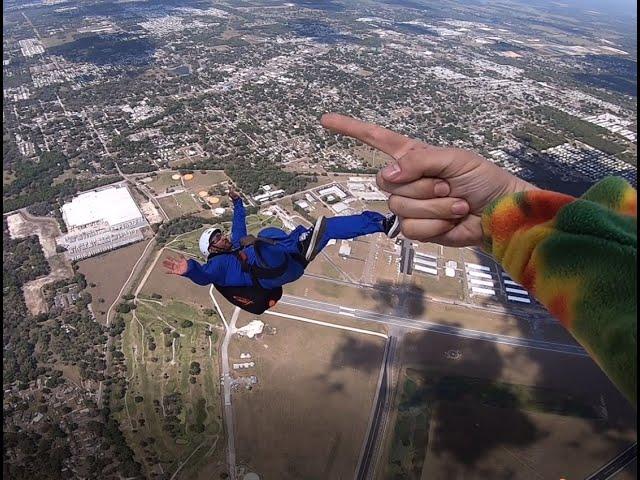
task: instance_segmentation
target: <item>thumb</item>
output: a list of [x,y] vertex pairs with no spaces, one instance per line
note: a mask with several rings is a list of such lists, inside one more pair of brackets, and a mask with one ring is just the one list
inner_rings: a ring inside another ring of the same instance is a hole
[[453,160],[453,156],[450,149],[441,148],[425,145],[421,145],[411,149],[404,155],[382,169],[381,174],[384,180],[393,183],[406,183],[415,181],[423,177],[438,177],[443,178],[443,174]]

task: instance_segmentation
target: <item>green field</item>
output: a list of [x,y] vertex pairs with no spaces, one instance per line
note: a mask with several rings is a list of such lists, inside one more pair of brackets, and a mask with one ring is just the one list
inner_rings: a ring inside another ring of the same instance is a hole
[[177,194],[161,198],[158,201],[169,217],[173,219],[185,215],[201,211],[200,205],[187,192],[177,193]]
[[182,184],[180,179],[175,180],[170,177],[179,172],[169,172],[167,173],[162,173],[153,178],[153,180],[146,185],[154,190],[156,194],[164,194],[167,188],[181,186]]
[[[217,461],[223,457],[223,431],[221,422],[219,376],[216,344],[220,331],[216,326],[220,321],[216,315],[210,316],[194,306],[180,302],[165,302],[140,298],[138,308],[128,315],[122,339],[122,351],[125,355],[128,382],[123,409],[117,413],[118,419],[141,459],[146,459],[145,466],[148,472],[159,471],[159,464],[164,472],[173,472],[199,446],[199,453],[191,458],[185,468],[200,468]],[[192,362],[197,362],[197,369]]]

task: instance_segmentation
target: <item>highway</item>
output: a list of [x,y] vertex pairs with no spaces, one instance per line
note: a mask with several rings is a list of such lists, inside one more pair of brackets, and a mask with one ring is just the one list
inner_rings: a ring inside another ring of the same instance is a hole
[[609,462],[587,477],[585,480],[607,480],[612,478],[637,457],[637,442],[630,446]]
[[287,295],[283,295],[279,305],[286,305],[345,316],[400,327],[405,329],[426,331],[472,339],[488,341],[494,343],[535,349],[585,357],[589,356],[586,351],[577,345],[558,343],[521,337],[517,337],[435,323],[428,321],[377,313],[371,311],[349,308],[325,302]]

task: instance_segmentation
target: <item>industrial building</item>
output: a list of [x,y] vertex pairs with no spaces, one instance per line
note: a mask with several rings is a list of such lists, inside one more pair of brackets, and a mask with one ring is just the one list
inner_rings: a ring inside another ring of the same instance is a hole
[[57,244],[67,249],[65,254],[69,260],[82,259],[132,243],[142,240],[143,236],[142,230],[148,224],[127,187],[122,184],[117,184],[80,194],[61,208],[63,219],[67,227],[68,233],[57,239]]

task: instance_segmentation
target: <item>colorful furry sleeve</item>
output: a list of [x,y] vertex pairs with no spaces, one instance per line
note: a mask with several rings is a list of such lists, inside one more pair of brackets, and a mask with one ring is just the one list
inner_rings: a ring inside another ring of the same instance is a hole
[[571,333],[632,403],[636,405],[637,367],[636,337],[637,333],[637,279],[636,272],[637,250],[637,193],[625,180],[611,177],[600,181],[579,199],[550,191],[533,190],[502,197],[486,208],[482,220],[484,246],[502,265],[512,278],[521,284],[544,305]]

